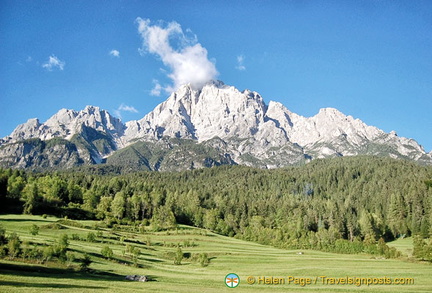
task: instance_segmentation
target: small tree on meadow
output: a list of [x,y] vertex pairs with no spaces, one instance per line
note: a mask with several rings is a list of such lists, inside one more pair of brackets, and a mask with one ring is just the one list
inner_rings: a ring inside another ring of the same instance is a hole
[[175,252],[174,263],[176,265],[181,265],[181,262],[183,258],[183,253],[181,248],[179,247],[178,246],[176,253]]
[[80,265],[80,269],[83,271],[87,270],[90,265],[92,262],[92,261],[89,255],[87,254],[85,254],[83,259],[81,261]]
[[199,257],[199,262],[202,267],[207,267],[209,265],[210,261],[210,260],[207,253],[201,253]]
[[112,259],[114,255],[112,249],[108,246],[104,246],[101,251],[102,256],[103,256],[107,259]]
[[12,233],[9,237],[8,244],[8,249],[9,255],[11,258],[15,258],[16,257],[20,254],[21,250],[21,242],[18,235],[16,233]]
[[30,228],[30,233],[34,236],[38,235],[39,231],[39,226],[38,226],[35,224],[33,224]]
[[91,232],[90,231],[87,235],[87,241],[90,242],[94,242],[96,241],[96,237],[95,233]]
[[48,246],[44,248],[43,253],[43,260],[44,262],[48,261],[52,259],[55,253],[54,254],[54,250],[52,246]]

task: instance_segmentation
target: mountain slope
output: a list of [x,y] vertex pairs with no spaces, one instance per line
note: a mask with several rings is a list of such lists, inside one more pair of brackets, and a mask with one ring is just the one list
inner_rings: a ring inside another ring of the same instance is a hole
[[[432,163],[432,154],[426,152],[415,140],[399,137],[393,132],[387,133],[375,127],[367,125],[360,120],[343,114],[336,109],[328,108],[321,109],[318,114],[312,117],[304,117],[290,111],[280,103],[272,101],[267,105],[258,93],[248,90],[242,91],[214,80],[198,90],[188,85],[182,87],[140,120],[124,123],[98,107],[88,106],[82,111],[77,111],[62,109],[43,124],[36,119],[32,119],[16,128],[11,135],[0,141],[0,166],[23,168],[49,166],[63,168],[81,164],[97,164],[106,162],[116,165],[127,165],[134,169],[163,170],[174,170],[198,168],[222,164],[239,164],[263,168],[276,168],[301,163],[316,158],[365,154],[409,159],[428,164]],[[38,139],[42,142],[51,141],[50,148],[37,149],[30,146],[28,139]],[[34,160],[43,152],[43,160]],[[61,149],[66,154],[71,154],[65,157],[59,154]],[[69,147],[64,150],[65,141],[69,142]],[[32,149],[24,153],[22,149]]]
[[[10,136],[4,138],[0,143],[0,164],[5,167],[35,168],[54,167],[65,168],[83,164],[93,164],[102,163],[107,156],[122,146],[122,142],[121,137],[124,131],[124,125],[120,120],[110,115],[108,112],[97,107],[87,106],[84,110],[78,111],[62,109],[50,118],[44,123],[40,123],[38,119],[30,119],[25,123],[17,126]],[[47,145],[43,144],[43,149],[38,148],[34,148],[34,141],[51,142]],[[71,152],[70,156],[65,156],[60,152],[61,148],[65,154]],[[34,159],[42,154],[45,153],[38,159]],[[63,147],[67,145],[67,150]]]

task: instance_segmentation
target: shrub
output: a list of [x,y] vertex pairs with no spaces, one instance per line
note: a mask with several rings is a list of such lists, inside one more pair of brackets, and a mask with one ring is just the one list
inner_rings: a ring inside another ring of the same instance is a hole
[[44,248],[43,253],[43,261],[45,262],[51,260],[54,256],[55,255],[54,248],[52,246],[48,246]]
[[6,231],[0,223],[0,245],[7,244]]
[[178,247],[174,257],[174,264],[177,265],[181,265],[181,262],[183,258],[183,253],[180,247]]
[[135,247],[132,252],[133,254],[133,259],[134,267],[138,267],[138,257],[141,252],[139,248]]
[[7,246],[0,246],[0,258],[3,258],[7,256],[8,254],[8,250]]
[[39,231],[39,226],[38,226],[35,224],[33,224],[30,228],[30,233],[34,236],[38,235]]
[[35,246],[30,250],[30,258],[37,261],[38,263],[39,261],[42,262],[43,260],[43,251]]
[[432,240],[426,241],[420,235],[416,235],[415,237],[414,235],[413,243],[414,247],[413,254],[418,259],[432,262]]
[[76,221],[67,219],[67,217],[64,217],[66,218],[57,221],[59,224],[69,226],[80,228],[84,228],[86,227],[82,224]]
[[93,232],[89,232],[87,235],[87,241],[90,242],[95,242],[96,240],[96,236]]
[[30,259],[31,257],[31,248],[27,247],[24,247],[22,250],[21,257],[24,259]]
[[66,254],[66,258],[69,266],[75,261],[76,257],[74,253],[70,251],[67,251]]
[[113,253],[112,249],[108,246],[104,246],[101,251],[102,256],[103,256],[108,259],[112,259],[114,254]]
[[21,250],[21,242],[17,234],[16,233],[12,233],[9,237],[8,242],[8,253],[11,258],[15,258],[16,257],[20,254]]
[[66,249],[69,245],[69,238],[67,234],[62,234],[60,237],[59,245],[63,248]]
[[40,228],[45,229],[50,229],[54,230],[63,229],[65,228],[61,225],[57,223],[52,223],[44,225]]
[[207,267],[209,265],[210,261],[210,260],[207,253],[201,253],[199,257],[199,262],[202,267]]
[[84,271],[88,269],[88,268],[92,262],[92,261],[89,255],[87,254],[85,254],[83,259],[81,259],[80,265],[80,269]]

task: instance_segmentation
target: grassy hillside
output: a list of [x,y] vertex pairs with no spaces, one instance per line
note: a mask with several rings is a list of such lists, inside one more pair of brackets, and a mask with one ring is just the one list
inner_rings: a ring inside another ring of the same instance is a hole
[[413,238],[411,237],[407,237],[405,238],[400,238],[394,241],[387,243],[389,247],[394,247],[400,251],[405,255],[409,257],[412,257],[413,255]]
[[[182,225],[176,230],[160,232],[127,232],[119,227],[117,231],[102,227],[101,222],[93,221],[64,221],[57,218],[25,215],[1,215],[0,222],[8,235],[15,231],[21,239],[23,248],[51,244],[58,240],[61,235],[67,234],[69,238],[68,251],[75,253],[76,260],[62,265],[56,261],[40,264],[25,262],[20,259],[11,260],[7,257],[0,261],[0,292],[7,292],[200,292],[262,292],[314,292],[318,290],[326,292],[430,292],[432,288],[432,266],[428,264],[377,258],[366,254],[356,255],[337,254],[305,250],[300,255],[298,250],[284,250],[218,235],[204,230]],[[346,277],[373,278],[414,278],[414,284],[408,285],[324,285],[319,277],[317,283],[305,286],[287,284],[287,276],[311,278],[314,283],[316,277],[323,276],[337,278]],[[247,284],[247,276],[253,276],[257,282],[260,276],[284,278],[285,285]],[[237,273],[240,278],[240,285],[234,289],[227,288],[224,282],[225,276],[230,273]],[[85,252],[91,257],[90,272],[79,272],[78,267],[78,260],[83,257]],[[154,281],[144,283],[123,280],[129,274],[146,275]],[[185,257],[180,265],[174,265],[172,260],[179,244]],[[204,252],[208,254],[211,263],[206,267],[202,267],[195,257]],[[114,252],[113,260],[102,258],[101,249],[108,245]],[[133,264],[133,255],[127,252],[132,246],[138,248],[137,268]],[[30,227],[35,224],[39,227],[39,234],[34,236],[30,233]],[[96,235],[95,242],[82,241],[87,239],[90,232]]]

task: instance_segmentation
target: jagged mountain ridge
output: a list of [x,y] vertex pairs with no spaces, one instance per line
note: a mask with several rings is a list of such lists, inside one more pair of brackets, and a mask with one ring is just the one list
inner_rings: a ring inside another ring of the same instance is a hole
[[4,143],[11,142],[15,142],[32,138],[39,138],[42,140],[47,140],[58,137],[70,140],[75,133],[80,133],[83,127],[88,127],[105,133],[111,136],[116,143],[122,142],[119,138],[123,135],[124,127],[125,127],[119,119],[112,116],[106,111],[94,106],[87,106],[83,111],[77,111],[66,109],[61,109],[44,123],[40,123],[37,118],[30,119],[25,123],[17,126],[9,137],[4,138]]
[[[88,106],[81,111],[63,109],[42,124],[36,118],[18,126],[11,134],[0,141],[0,165],[7,167],[69,167],[73,165],[103,163],[108,158],[107,163],[119,164],[136,160],[144,169],[155,170],[171,170],[188,169],[223,164],[240,164],[264,168],[275,168],[323,157],[367,154],[406,158],[424,163],[432,163],[432,153],[427,154],[415,140],[399,137],[393,132],[387,133],[375,127],[367,125],[360,120],[343,114],[336,109],[328,108],[321,109],[318,114],[312,117],[303,117],[290,111],[280,103],[271,101],[267,105],[259,94],[250,90],[240,91],[219,81],[212,81],[197,91],[187,84],[171,94],[169,98],[139,120],[124,123],[98,107]],[[55,152],[44,146],[43,150],[32,147],[35,143],[28,143],[29,139],[44,141],[56,139],[58,143],[48,144],[57,148]],[[72,153],[58,160],[60,146],[69,146],[66,151]],[[179,140],[190,140],[190,143],[179,143]],[[45,159],[35,160],[38,155]],[[141,147],[133,147],[139,142]],[[153,159],[156,163],[150,164]]]

